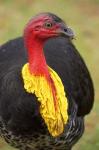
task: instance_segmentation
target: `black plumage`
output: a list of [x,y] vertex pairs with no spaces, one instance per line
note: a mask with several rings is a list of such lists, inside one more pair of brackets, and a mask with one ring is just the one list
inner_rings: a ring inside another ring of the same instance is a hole
[[23,80],[21,74],[22,66],[28,61],[27,56],[27,52],[24,47],[23,38],[18,38],[10,41],[0,47],[0,130],[1,136],[5,138],[5,140],[13,146],[22,150],[29,150],[27,149],[34,150],[57,149],[65,150],[66,149],[70,150],[72,146],[76,143],[83,133],[84,129],[84,116],[90,112],[92,108],[94,99],[94,91],[92,81],[88,70],[83,60],[80,55],[71,41],[68,37],[55,37],[48,40],[47,41],[44,46],[44,51],[46,59],[48,65],[56,71],[62,80],[67,94],[69,106],[68,112],[69,114],[69,120],[66,126],[63,134],[56,138],[51,137],[48,132],[47,128],[40,114],[39,109],[39,103],[36,98],[35,95],[27,93],[24,88]]

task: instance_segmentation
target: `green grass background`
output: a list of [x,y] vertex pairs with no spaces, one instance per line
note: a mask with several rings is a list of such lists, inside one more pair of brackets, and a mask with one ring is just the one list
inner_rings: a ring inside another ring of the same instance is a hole
[[[94,107],[91,113],[91,114],[86,117],[86,127],[85,132],[83,136],[73,149],[74,150],[99,150],[99,91],[99,59],[99,0],[0,0],[0,45],[4,43],[9,40],[22,35],[24,27],[27,22],[31,17],[32,16],[40,12],[52,12],[58,15],[66,21],[68,25],[72,27],[75,31],[76,35],[76,40],[74,40],[74,43],[79,51],[82,55],[91,73],[92,78],[93,78],[95,89],[95,102]],[[0,142],[0,150],[14,150],[14,149],[10,147],[1,139]]]

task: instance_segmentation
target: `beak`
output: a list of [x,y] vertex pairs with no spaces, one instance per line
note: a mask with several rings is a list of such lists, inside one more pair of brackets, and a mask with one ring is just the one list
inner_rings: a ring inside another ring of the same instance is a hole
[[70,39],[75,39],[75,34],[73,30],[71,28],[67,27],[65,26],[67,25],[62,25],[60,31],[59,29],[59,34],[63,36],[70,37]]

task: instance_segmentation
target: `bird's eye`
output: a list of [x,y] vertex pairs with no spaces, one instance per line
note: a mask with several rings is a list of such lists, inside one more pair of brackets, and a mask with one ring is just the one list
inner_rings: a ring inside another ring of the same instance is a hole
[[52,27],[52,23],[48,22],[46,22],[44,26],[47,28],[51,28]]

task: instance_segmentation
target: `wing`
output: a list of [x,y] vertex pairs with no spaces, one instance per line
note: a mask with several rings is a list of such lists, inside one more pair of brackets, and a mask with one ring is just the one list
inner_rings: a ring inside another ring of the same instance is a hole
[[71,110],[71,98],[74,99],[78,106],[78,114],[79,116],[83,116],[89,113],[92,108],[94,100],[94,92],[92,80],[88,70],[84,61],[78,52],[75,47],[68,38],[61,37],[57,37],[57,38],[50,39],[45,45],[45,53],[48,65],[50,66],[58,73],[62,80],[64,85],[67,96],[69,100],[70,108]]

